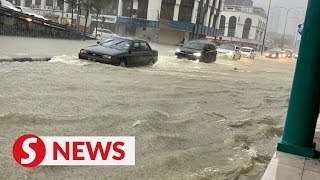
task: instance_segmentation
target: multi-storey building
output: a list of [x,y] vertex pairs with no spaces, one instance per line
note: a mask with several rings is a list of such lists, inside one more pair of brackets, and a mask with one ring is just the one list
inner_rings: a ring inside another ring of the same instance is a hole
[[[161,43],[172,44],[179,44],[182,38],[188,39],[194,37],[203,38],[206,36],[212,36],[216,35],[217,30],[220,20],[220,15],[224,4],[224,0],[139,0],[111,0],[109,4],[104,8],[99,16],[93,13],[89,15],[88,24],[91,33],[96,26],[103,28],[109,29],[121,35],[125,35],[136,36],[146,38],[152,41],[157,41]],[[80,25],[84,25],[84,15],[78,17],[78,6],[65,3],[59,4],[60,1],[56,0],[10,0],[13,4],[23,6],[30,7],[40,15],[51,16],[61,23],[66,23],[65,19],[69,24],[72,17],[71,10],[73,10],[73,22],[76,23],[78,18],[80,21]]]
[[263,39],[266,26],[267,16],[265,11],[263,8],[251,6],[242,6],[226,5],[221,15],[221,18],[219,26],[218,35],[219,36],[223,37],[223,40],[231,41],[242,45],[260,48],[263,42]]

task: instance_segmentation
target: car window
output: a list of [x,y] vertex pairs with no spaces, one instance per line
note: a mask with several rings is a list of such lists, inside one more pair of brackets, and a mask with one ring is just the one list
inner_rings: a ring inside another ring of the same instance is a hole
[[219,47],[219,49],[223,49],[230,50],[234,51],[235,50],[235,46],[233,45],[223,45]]
[[7,1],[1,1],[3,5],[8,7],[15,8],[15,6],[11,3]]
[[132,43],[131,41],[122,39],[121,38],[117,39],[118,38],[114,39],[107,39],[100,44],[101,46],[114,49],[120,50],[122,51],[129,50],[130,47]]
[[118,42],[120,42],[120,40],[114,39],[109,39],[105,40],[102,44],[101,42],[101,46],[105,47],[109,47],[114,44]]
[[206,45],[204,49],[209,50],[213,50],[213,49],[212,45]]
[[131,46],[131,42],[129,41],[124,40],[124,41],[118,43],[111,46],[111,48],[123,51],[125,51],[129,50],[130,46]]
[[30,13],[34,13],[35,14],[33,11],[33,10],[30,9],[25,7],[22,7],[21,9],[26,12]]
[[182,46],[185,48],[191,49],[202,50],[204,48],[204,44],[200,43],[196,41],[190,41],[188,42],[184,45]]
[[241,51],[244,52],[251,52],[251,49],[247,48],[241,48]]
[[141,42],[140,45],[141,46],[141,50],[146,51],[150,51],[151,50],[149,46],[146,42]]
[[132,51],[140,51],[141,50],[140,45],[140,43],[138,42],[134,42],[132,49]]

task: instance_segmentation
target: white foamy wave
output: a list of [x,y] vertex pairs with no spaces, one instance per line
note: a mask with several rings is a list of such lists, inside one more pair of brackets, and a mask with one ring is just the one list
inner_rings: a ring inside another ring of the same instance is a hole
[[91,62],[84,60],[79,59],[77,56],[73,55],[72,56],[68,55],[59,55],[61,56],[56,56],[52,58],[49,62],[57,62],[66,64],[75,65],[83,66],[91,64]]

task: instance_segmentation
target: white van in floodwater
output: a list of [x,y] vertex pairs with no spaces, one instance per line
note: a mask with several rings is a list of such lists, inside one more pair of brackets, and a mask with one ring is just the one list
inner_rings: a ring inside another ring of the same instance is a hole
[[[119,36],[111,31],[112,30],[100,28],[95,28],[93,32],[92,36],[97,38],[98,39],[103,40],[101,39],[106,39],[106,38],[114,36]],[[97,33],[97,37],[96,35]]]

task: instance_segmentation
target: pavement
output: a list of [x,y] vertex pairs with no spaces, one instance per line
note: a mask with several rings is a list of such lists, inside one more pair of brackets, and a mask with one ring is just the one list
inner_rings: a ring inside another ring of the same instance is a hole
[[58,55],[69,54],[77,54],[80,50],[82,48],[87,46],[96,44],[96,40],[85,40],[87,41],[79,40],[67,40],[55,39],[33,38],[16,37],[4,36],[0,36],[1,47],[0,50],[0,62],[9,61],[9,62],[14,61],[21,61],[19,62],[28,61],[48,61],[53,57]]
[[[320,159],[311,159],[298,156],[277,151],[274,155],[269,164],[261,180],[316,180],[320,180]],[[316,149],[320,151],[320,121],[318,121],[314,141],[316,144]]]

